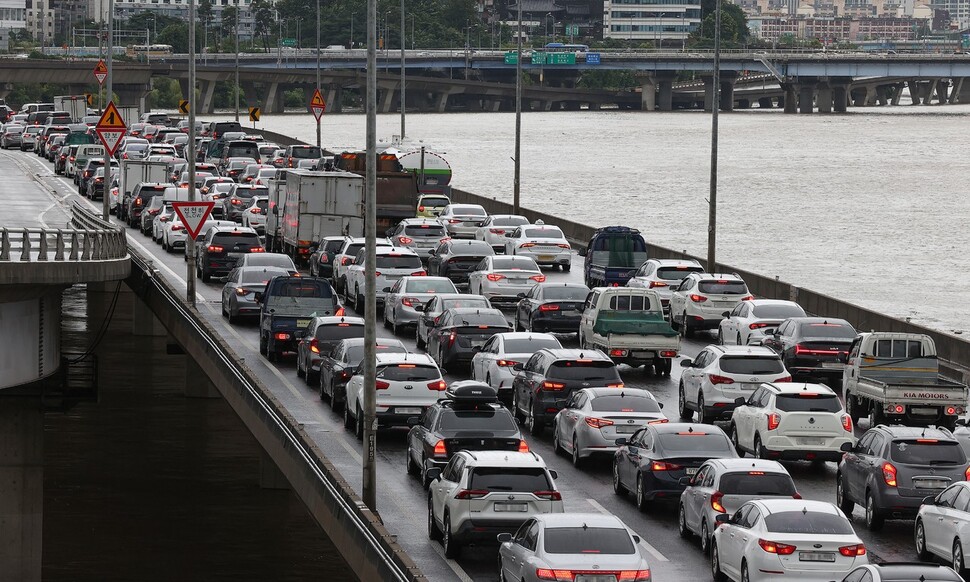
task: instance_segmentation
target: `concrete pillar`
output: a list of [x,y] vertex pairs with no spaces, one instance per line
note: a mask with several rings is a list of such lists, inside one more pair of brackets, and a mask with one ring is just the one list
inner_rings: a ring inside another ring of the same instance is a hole
[[661,78],[658,79],[659,93],[657,105],[660,111],[672,111],[673,83],[673,78]]
[[704,89],[704,110],[709,112],[712,111],[713,95],[713,77],[703,77]]
[[274,108],[277,107],[277,103],[282,101],[280,93],[280,87],[278,82],[275,81],[271,82],[267,91],[266,97],[263,103],[263,113],[278,112],[283,112],[281,111],[275,111]]
[[334,113],[339,113],[343,110],[341,104],[342,98],[342,87],[338,86],[330,86],[326,91],[325,100],[327,112]]
[[140,336],[148,336],[163,337],[167,335],[167,330],[150,309],[140,298],[133,298],[133,305],[132,330],[133,335]]
[[933,98],[936,91],[939,83],[939,79],[931,79],[926,90],[923,103],[924,105],[928,105],[932,104]]
[[833,92],[832,87],[827,84],[822,84],[818,85],[817,98],[818,113],[831,113],[833,104]]
[[734,111],[734,92],[735,78],[725,79],[721,78],[720,84],[719,105],[722,111]]
[[889,104],[889,86],[881,85],[876,87],[875,93],[877,102],[880,106],[884,106]]
[[641,87],[641,111],[654,111],[656,107],[656,100],[657,84],[654,76],[646,74],[638,74],[636,75]]
[[794,114],[798,112],[797,106],[798,104],[796,88],[793,84],[787,84],[783,86],[785,91],[784,104],[784,112],[787,114]]
[[180,88],[180,92],[182,99],[188,99],[189,93],[189,82],[187,78],[179,78],[178,81]]
[[961,94],[963,89],[964,81],[964,77],[956,77],[952,79],[953,85],[952,89],[950,93],[949,103],[952,104],[962,103]]
[[950,84],[949,80],[945,79],[940,79],[937,84],[937,93],[939,100],[939,104],[947,104],[948,100],[948,96]]
[[44,421],[39,398],[5,396],[0,398],[0,571],[4,580],[15,580],[19,582],[40,582],[42,569],[43,529],[43,447]]
[[814,107],[815,83],[804,83],[798,85],[798,103],[799,113],[806,114],[814,113]]
[[[436,103],[434,107],[434,110],[439,113],[446,113],[448,101],[450,94],[448,91],[444,91],[436,95]],[[525,101],[522,105],[526,105]]]
[[290,484],[276,464],[265,451],[261,450],[259,464],[259,486],[264,489],[290,489]]
[[214,92],[216,84],[216,80],[200,80],[202,85],[201,98],[201,108],[199,109],[199,113],[208,114],[214,113]]
[[765,108],[769,109],[773,107],[773,100],[769,97],[763,97],[758,99],[759,108]]
[[185,369],[185,386],[184,393],[187,398],[218,398],[222,397],[209,378],[191,355],[187,355],[185,360],[186,364]]
[[601,104],[599,103],[595,103],[591,102],[587,104],[587,109],[590,111],[597,111],[601,109]]
[[852,90],[852,100],[853,106],[861,107],[867,105],[868,87],[860,87]]
[[383,88],[380,93],[379,113],[391,113],[396,94],[396,90],[391,88]]
[[920,82],[916,79],[912,79],[907,82],[909,88],[911,100],[911,105],[919,105],[921,102],[921,93]]
[[835,113],[845,113],[847,109],[849,98],[850,90],[848,85],[837,85],[833,87],[833,105]]
[[895,106],[899,105],[902,94],[905,84],[903,83],[897,83],[892,86],[893,90],[891,101],[891,105]]

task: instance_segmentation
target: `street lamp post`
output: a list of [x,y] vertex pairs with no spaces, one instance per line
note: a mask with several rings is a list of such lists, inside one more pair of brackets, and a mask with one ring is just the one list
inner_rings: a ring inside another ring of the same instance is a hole
[[235,121],[238,122],[240,109],[239,98],[239,19],[238,0],[237,1],[236,6],[234,27],[235,31],[235,63],[234,82],[235,104]]
[[377,73],[376,50],[377,0],[367,0],[367,20],[366,124],[365,235],[365,321],[365,351],[363,365],[364,386],[363,395],[363,411],[362,500],[372,512],[377,512],[376,437],[377,420],[376,415],[376,275],[374,267],[376,259],[376,125]]
[[712,98],[712,138],[710,172],[708,245],[707,268],[710,273],[716,273],[716,224],[717,190],[718,134],[718,118],[720,95],[720,53],[721,31],[721,0],[715,0],[715,21],[714,60]]
[[522,88],[522,0],[517,0],[517,48],[516,71],[515,116],[514,172],[513,191],[513,213],[517,215],[520,211],[520,169],[521,139],[521,110]]
[[406,129],[405,125],[406,107],[406,83],[405,60],[405,42],[406,36],[405,19],[406,17],[404,4],[404,0],[400,0],[400,7],[401,26],[400,37],[400,73],[401,77],[400,100],[401,141],[405,140]]
[[[316,89],[318,93],[321,88],[321,50],[320,27],[320,0],[317,0],[316,5]],[[316,144],[319,149],[321,146],[321,124],[320,120],[322,116],[317,116],[316,123]]]

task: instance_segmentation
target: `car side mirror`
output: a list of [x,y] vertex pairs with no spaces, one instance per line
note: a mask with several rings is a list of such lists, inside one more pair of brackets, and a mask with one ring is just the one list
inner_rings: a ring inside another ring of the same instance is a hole
[[477,353],[481,351],[482,350],[482,346],[473,346],[473,352]]
[[426,471],[427,480],[431,481],[438,480],[441,476],[441,472],[442,472],[441,468],[431,468]]
[[316,252],[319,248],[319,243],[311,243],[310,248],[310,252]]
[[279,214],[278,210],[278,206],[274,206],[272,210],[272,212],[274,215],[278,215]]
[[731,516],[727,514],[721,513],[715,516],[716,523],[720,524],[727,523],[731,523]]
[[632,534],[631,537],[635,544],[639,544],[641,541],[641,537],[635,534]]
[[421,423],[420,422],[420,418],[418,417],[409,417],[408,416],[407,421],[408,426],[416,426]]
[[435,249],[431,249],[429,252],[429,256],[433,256],[437,253],[435,253]]
[[931,496],[924,497],[921,502],[921,505],[936,505],[936,496],[934,495],[929,495]]
[[854,449],[854,444],[850,442],[844,442],[840,447],[841,452],[847,452],[845,453],[852,452]]
[[256,292],[254,295],[254,301],[258,303],[262,303],[263,302],[264,294],[261,292]]
[[440,216],[440,211],[432,211],[433,216],[437,217]]
[[680,485],[691,485],[692,481],[692,477],[688,476],[680,477],[678,481]]
[[721,314],[723,318],[728,318],[730,317],[730,313],[729,311],[725,311]]
[[512,367],[513,371],[519,372],[523,371],[524,367],[522,363],[517,363]]
[[413,306],[412,309],[417,312],[423,312],[424,310],[424,306],[420,304],[417,304]]
[[614,443],[618,446],[622,446],[626,445],[628,442],[627,438],[621,437],[622,438],[617,438]]
[[559,473],[555,470],[549,470],[550,476],[551,476],[553,480],[557,480],[559,475],[557,474]]
[[688,358],[689,359],[684,359],[680,361],[680,366],[684,368],[690,367],[692,364],[692,360]]
[[512,233],[505,233],[504,237],[505,236],[507,238],[512,238]]
[[386,238],[390,238],[393,234],[394,229],[392,228],[385,230],[385,236]]
[[526,298],[527,294],[523,292],[521,292],[517,294],[518,299],[522,299]]
[[741,406],[746,404],[747,400],[743,397],[737,397],[734,401],[736,405]]
[[512,533],[503,533],[497,534],[496,539],[499,543],[507,543],[512,541]]

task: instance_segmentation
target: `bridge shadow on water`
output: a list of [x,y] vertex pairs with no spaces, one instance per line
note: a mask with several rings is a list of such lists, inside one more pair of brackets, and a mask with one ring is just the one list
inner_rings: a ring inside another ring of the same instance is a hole
[[[290,490],[262,489],[259,484],[260,447],[223,399],[187,398],[184,393],[186,355],[166,355],[166,337],[132,336],[131,293],[120,293],[118,306],[96,351],[100,370],[97,402],[82,402],[66,411],[48,411],[45,415],[45,428],[43,580],[51,582],[246,580],[355,580],[355,576],[324,533],[309,516],[301,502]],[[65,350],[84,351],[96,337],[102,321],[98,315],[89,320],[85,286],[77,286],[64,292],[63,329]]]

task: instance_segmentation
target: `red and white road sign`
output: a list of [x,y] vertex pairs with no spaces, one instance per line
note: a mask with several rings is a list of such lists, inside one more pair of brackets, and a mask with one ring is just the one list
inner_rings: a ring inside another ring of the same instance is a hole
[[113,156],[119,143],[126,133],[127,128],[123,119],[117,108],[110,100],[97,124],[95,130],[109,155]]
[[208,218],[215,204],[213,201],[202,201],[200,202],[172,202],[173,208],[187,232],[189,236],[193,241],[197,239],[201,228]]
[[99,61],[94,70],[94,75],[99,83],[99,85],[103,85],[106,78],[108,74],[108,70],[106,65],[103,60],[99,60]]
[[326,109],[326,104],[319,89],[316,89],[311,99],[310,106],[311,110],[317,121],[319,121]]

